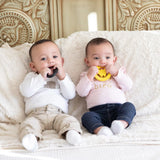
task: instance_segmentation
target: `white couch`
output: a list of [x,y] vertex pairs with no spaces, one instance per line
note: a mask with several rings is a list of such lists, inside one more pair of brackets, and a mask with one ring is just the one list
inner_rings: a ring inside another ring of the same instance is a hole
[[[106,137],[93,135],[89,133],[83,128],[83,140],[81,146],[72,146],[58,136],[54,130],[44,131],[42,141],[39,142],[39,151],[31,153],[24,150],[19,140],[19,124],[25,118],[24,109],[24,102],[22,97],[19,92],[19,85],[26,73],[30,70],[28,65],[29,61],[28,51],[31,44],[26,43],[15,47],[10,47],[8,44],[4,44],[0,49],[0,159],[29,160],[53,159],[57,160],[86,159],[90,159],[94,160],[101,159],[133,160],[138,159],[153,160],[158,160],[160,156],[160,73],[160,31],[117,31],[113,32],[101,31],[95,32],[80,32],[74,33],[68,37],[55,40],[60,49],[65,60],[64,66],[66,70],[71,77],[74,83],[77,84],[81,72],[87,68],[84,63],[85,47],[89,40],[96,37],[104,37],[111,41],[115,47],[116,53],[120,64],[126,66],[128,72],[134,83],[132,90],[126,94],[128,100],[134,103],[136,107],[137,114],[133,121],[132,125],[121,134],[117,136],[113,136],[107,139]],[[79,122],[82,115],[86,110],[86,105],[84,99],[77,96],[69,102],[69,114],[73,115],[78,118]]]

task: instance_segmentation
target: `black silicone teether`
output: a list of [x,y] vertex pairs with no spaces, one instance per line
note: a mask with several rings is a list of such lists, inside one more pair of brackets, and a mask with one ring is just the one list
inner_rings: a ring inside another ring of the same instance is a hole
[[47,74],[47,78],[51,78],[57,74],[58,70],[58,68],[56,68],[53,70],[53,74],[51,75]]

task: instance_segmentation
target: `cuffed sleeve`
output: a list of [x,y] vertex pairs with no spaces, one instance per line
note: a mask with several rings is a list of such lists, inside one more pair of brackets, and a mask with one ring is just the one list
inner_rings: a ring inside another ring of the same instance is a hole
[[92,87],[92,85],[85,72],[81,74],[79,83],[77,84],[76,89],[77,92],[79,96],[84,97],[88,95]]
[[76,94],[75,90],[75,86],[74,83],[73,83],[67,73],[65,77],[63,80],[58,80],[59,86],[60,84],[60,89],[63,96],[67,99],[73,99],[74,98]]
[[115,79],[119,86],[123,91],[127,91],[131,89],[133,84],[133,83],[130,77],[127,75],[125,67],[121,67],[119,70],[118,75],[112,78],[114,78]]

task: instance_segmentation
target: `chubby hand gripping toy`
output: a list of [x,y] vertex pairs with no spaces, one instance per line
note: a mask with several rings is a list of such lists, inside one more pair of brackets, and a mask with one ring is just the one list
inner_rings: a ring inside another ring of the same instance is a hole
[[96,79],[99,81],[105,81],[111,78],[111,74],[109,72],[107,75],[105,68],[106,67],[103,67],[97,66],[98,70],[98,72],[95,76],[95,80]]
[[53,74],[49,75],[50,74],[47,74],[47,78],[51,78],[57,74],[58,70],[58,68],[54,68],[56,69],[53,69]]

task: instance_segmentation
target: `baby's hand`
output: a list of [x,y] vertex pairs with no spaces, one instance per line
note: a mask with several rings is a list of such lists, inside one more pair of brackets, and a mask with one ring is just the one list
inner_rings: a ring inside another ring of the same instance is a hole
[[52,72],[49,68],[45,68],[40,71],[41,76],[45,79],[47,78],[47,74],[50,74],[48,75],[52,74]]
[[58,71],[56,75],[59,80],[63,80],[65,78],[66,74],[64,69],[62,65],[56,65],[55,64],[54,69],[57,68],[58,68]]
[[118,75],[119,67],[120,69],[119,65],[115,64],[108,64],[107,66],[106,64],[105,70],[106,68],[106,72],[111,74],[113,76],[117,76]]
[[95,76],[98,72],[98,68],[95,66],[91,66],[88,70],[87,75],[89,80],[90,79],[92,82]]

